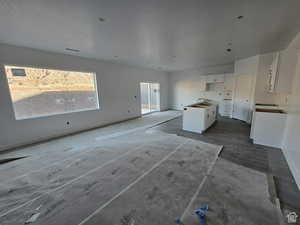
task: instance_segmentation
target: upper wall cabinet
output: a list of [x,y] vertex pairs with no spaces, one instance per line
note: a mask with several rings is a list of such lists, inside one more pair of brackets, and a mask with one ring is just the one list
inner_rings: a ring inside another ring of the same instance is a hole
[[224,90],[227,91],[232,91],[234,89],[235,77],[232,75],[226,75],[224,82]]
[[276,80],[275,89],[274,91],[277,93],[281,93],[290,94],[292,89],[292,85],[295,74],[297,61],[297,50],[292,48],[290,48],[280,52],[278,67]]
[[200,80],[202,81],[198,83],[197,86],[198,90],[201,91],[207,91],[207,85],[206,80]]
[[206,83],[221,83],[225,81],[224,75],[208,75],[206,78]]

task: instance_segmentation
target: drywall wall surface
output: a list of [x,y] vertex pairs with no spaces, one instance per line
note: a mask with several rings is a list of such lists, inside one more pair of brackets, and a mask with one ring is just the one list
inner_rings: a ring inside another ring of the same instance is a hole
[[300,191],[300,137],[299,139],[300,131],[300,100],[299,102],[300,96],[300,52],[299,50],[298,55],[296,71],[293,83],[292,92],[289,98],[289,103],[287,108],[288,114],[284,135],[283,142],[283,151],[288,163]]
[[234,71],[234,63],[230,63],[232,64],[219,65],[203,67],[196,69],[188,69],[183,71],[179,71],[171,72],[170,74],[182,73],[187,75],[188,76],[199,76],[204,75],[204,76],[212,74],[212,75],[217,74],[233,73]]
[[205,98],[216,99],[217,92],[214,91],[209,93],[207,92],[200,91],[202,84],[205,80],[207,75],[211,75],[232,74],[234,70],[234,64],[228,64],[226,65],[220,65],[207,67],[203,67],[196,70],[189,70],[173,72],[169,73],[169,106],[170,109],[182,110],[183,106],[188,105],[196,101],[200,98]]
[[267,91],[268,89],[268,76],[270,65],[272,64],[273,58],[273,54],[275,53],[267,53],[269,54],[264,54],[259,56],[258,72],[257,74],[255,92],[255,102],[258,103],[264,103],[273,104],[277,103],[276,100],[277,96],[275,93],[271,93]]
[[295,72],[296,66],[297,53],[297,49],[296,49],[292,47],[288,47],[288,48],[280,52],[280,58],[278,71],[276,88],[276,92],[279,93],[283,93],[287,95],[291,93],[292,85],[291,79],[292,80],[293,80]]
[[235,66],[235,75],[252,74],[254,77],[253,81],[252,102],[252,106],[256,103],[278,104],[284,107],[286,103],[286,99],[287,95],[282,93],[271,93],[267,91],[268,87],[268,77],[269,69],[273,59],[274,52],[270,53],[264,54],[245,59],[236,61]]
[[[206,91],[202,91],[201,88],[203,86],[202,83],[205,82],[207,75],[201,75],[197,72],[185,71],[187,72],[173,72],[169,77],[169,89],[170,95],[169,93],[170,99],[169,97],[170,108],[180,110],[185,106],[193,103],[197,102],[199,98],[204,98],[216,101],[218,103],[223,100],[224,83],[217,83],[208,85],[208,89]],[[228,78],[233,74],[229,73],[224,74],[214,74],[217,75],[223,75]]]
[[[32,142],[62,135],[123,120],[140,116],[140,82],[156,82],[160,83],[160,105],[162,111],[168,109],[168,77],[167,73],[148,69],[144,69],[115,63],[93,60],[67,55],[51,53],[35,50],[0,44],[0,146],[0,150]],[[34,66],[46,68],[92,72],[96,72],[97,76],[98,95],[100,106],[100,110],[95,110],[57,115],[32,119],[20,120],[15,120],[7,82],[4,72],[3,64],[8,64],[28,66]],[[66,125],[67,121],[69,121],[70,125]]]
[[[278,93],[277,89],[276,92],[272,93],[268,92],[268,77],[270,65],[272,64],[274,52],[270,53],[264,54],[263,55],[259,55],[258,72],[257,72],[255,88],[255,93],[254,97],[255,103],[277,104],[283,107],[286,103],[286,100],[287,94],[282,93]],[[283,81],[282,76],[279,76],[281,84]],[[283,51],[286,52],[286,50]]]
[[253,56],[248,58],[242,59],[235,61],[234,68],[234,73],[240,75],[246,75],[250,74],[251,75],[256,75],[258,66],[259,58],[259,56]]

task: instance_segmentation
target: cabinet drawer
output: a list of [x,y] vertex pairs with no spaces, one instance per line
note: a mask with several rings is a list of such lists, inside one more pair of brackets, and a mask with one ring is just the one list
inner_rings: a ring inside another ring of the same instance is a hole
[[219,83],[219,82],[221,83],[225,81],[224,75],[208,75],[206,78],[206,82],[209,83]]

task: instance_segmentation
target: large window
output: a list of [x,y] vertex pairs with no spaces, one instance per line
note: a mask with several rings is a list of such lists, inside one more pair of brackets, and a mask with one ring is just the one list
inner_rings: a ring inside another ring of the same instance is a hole
[[80,111],[98,109],[99,107],[98,96],[96,82],[96,77],[94,73],[82,72],[67,71],[26,67],[13,66],[5,65],[6,72],[10,93],[13,104],[16,119],[18,120],[36,117]]

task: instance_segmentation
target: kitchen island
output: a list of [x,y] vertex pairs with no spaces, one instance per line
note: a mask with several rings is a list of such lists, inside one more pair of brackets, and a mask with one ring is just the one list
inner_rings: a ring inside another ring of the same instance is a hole
[[217,107],[215,104],[205,102],[201,102],[184,107],[183,114],[183,130],[189,131],[197,133],[202,133],[206,130],[216,121],[216,117]]

